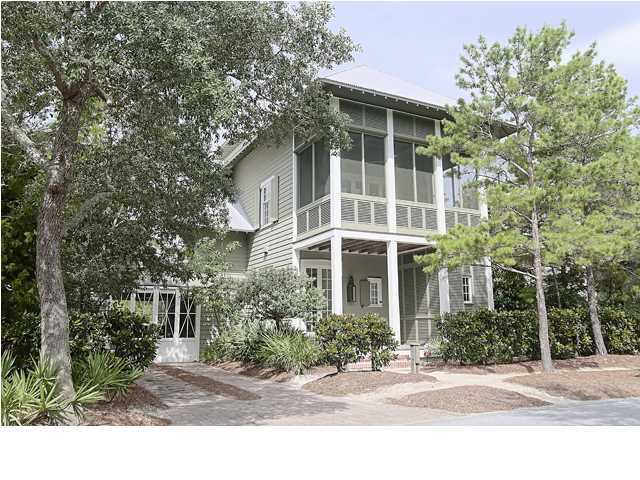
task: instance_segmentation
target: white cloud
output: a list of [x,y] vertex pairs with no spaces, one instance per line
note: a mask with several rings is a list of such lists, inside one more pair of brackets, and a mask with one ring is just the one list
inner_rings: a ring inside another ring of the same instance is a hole
[[640,20],[633,23],[627,24],[605,32],[596,39],[597,45],[596,47],[600,57],[607,62],[615,64],[616,68],[627,73],[635,72],[640,73]]

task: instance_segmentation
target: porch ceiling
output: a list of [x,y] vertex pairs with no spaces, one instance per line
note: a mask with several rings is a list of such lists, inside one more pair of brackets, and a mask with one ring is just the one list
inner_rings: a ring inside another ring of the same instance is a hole
[[[353,239],[342,239],[342,251],[348,253],[352,253],[374,255],[386,255],[387,251],[387,246],[385,242]],[[425,250],[430,247],[422,246],[410,243],[404,243],[398,242],[398,254],[400,254],[412,251]],[[313,251],[324,251],[329,252],[331,248],[331,243],[329,239],[316,245],[309,247],[308,250]]]

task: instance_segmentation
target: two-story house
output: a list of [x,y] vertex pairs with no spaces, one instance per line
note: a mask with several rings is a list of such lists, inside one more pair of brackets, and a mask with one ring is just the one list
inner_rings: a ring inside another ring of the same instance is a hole
[[[415,152],[428,135],[440,135],[440,121],[446,114],[444,107],[453,100],[364,66],[359,66],[322,78],[325,87],[333,93],[334,107],[350,117],[351,150],[331,152],[321,138],[308,141],[291,134],[290,141],[275,146],[253,142],[225,146],[224,160],[231,168],[238,195],[230,210],[230,239],[241,244],[230,259],[233,275],[268,266],[296,269],[309,275],[325,293],[325,312],[361,314],[372,311],[387,319],[401,345],[413,340],[424,341],[437,334],[435,319],[440,313],[493,306],[491,269],[480,266],[441,271],[429,276],[413,261],[413,256],[433,248],[434,242],[428,239],[430,234],[445,232],[456,224],[476,225],[487,215],[487,209],[474,189],[467,185],[473,174],[443,158],[423,156]],[[159,360],[190,361],[197,359],[200,346],[206,342],[210,324],[195,306],[181,305],[179,294],[155,288],[151,300],[156,321],[172,323],[159,354]],[[194,323],[182,328],[184,315]],[[179,296],[162,300],[162,294]]]

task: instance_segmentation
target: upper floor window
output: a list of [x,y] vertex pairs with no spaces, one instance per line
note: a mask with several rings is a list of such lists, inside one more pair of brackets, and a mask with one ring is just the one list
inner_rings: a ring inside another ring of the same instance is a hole
[[297,168],[298,183],[297,185],[298,209],[329,194],[330,188],[330,169],[329,150],[324,141],[318,141],[307,147],[297,154],[298,163]]
[[473,290],[472,275],[463,275],[462,278],[462,286],[463,300],[465,304],[471,304],[473,301]]
[[264,226],[270,223],[270,209],[271,189],[272,177],[263,182],[260,186],[260,226]]
[[394,145],[395,169],[396,197],[399,200],[405,200],[430,204],[434,203],[434,190],[433,161],[432,157],[420,155],[416,152],[417,144],[395,140]]
[[444,187],[444,193],[445,207],[459,207],[477,210],[479,209],[479,201],[477,187],[468,184],[475,180],[475,171],[472,167],[455,165],[451,160],[449,156],[444,156],[443,161]]
[[385,183],[384,160],[385,154],[384,137],[358,132],[349,132],[351,143],[351,149],[341,151],[341,190],[346,193],[363,194],[380,197],[385,197]]

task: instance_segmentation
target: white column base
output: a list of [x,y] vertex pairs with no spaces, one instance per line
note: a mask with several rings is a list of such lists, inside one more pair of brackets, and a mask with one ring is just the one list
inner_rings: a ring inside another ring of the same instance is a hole
[[398,264],[397,245],[397,241],[389,241],[387,244],[387,278],[389,310],[389,325],[394,332],[396,340],[400,343],[401,339],[400,311],[399,300]]
[[343,305],[342,294],[343,290],[342,281],[342,252],[341,248],[342,238],[340,232],[334,232],[331,238],[331,277],[332,283],[331,287],[332,303],[332,313],[337,314],[343,314]]

